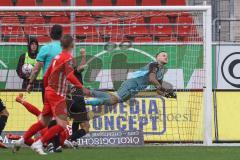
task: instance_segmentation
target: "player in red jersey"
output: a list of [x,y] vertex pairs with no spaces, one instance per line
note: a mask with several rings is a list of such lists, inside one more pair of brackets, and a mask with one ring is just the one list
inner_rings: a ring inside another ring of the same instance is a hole
[[[47,148],[48,152],[60,152],[62,151],[62,147],[60,146],[63,146],[64,140],[70,136],[69,133],[70,131],[68,127],[67,129],[62,132],[61,131],[59,143],[58,141],[56,142],[60,144],[53,144],[56,143],[54,139],[52,139],[44,146],[50,146],[48,147]],[[16,98],[16,102],[17,102],[23,105],[30,113],[34,115],[39,119],[41,114],[41,111],[35,106],[31,104],[25,100],[22,93],[20,93]],[[49,128],[50,128],[55,125],[56,125],[56,120],[52,119],[54,120],[51,120],[47,127],[46,127],[38,132],[41,136],[45,134]],[[21,136],[12,134],[7,135],[8,138],[13,140],[17,140],[21,141]],[[39,139],[39,137],[38,137],[34,139],[30,138],[25,142],[26,145],[31,146],[33,142]],[[16,141],[14,144],[13,150],[12,150],[14,153],[20,149],[18,146],[15,146]],[[54,146],[56,145],[57,147]]]
[[[45,143],[56,135],[64,131],[68,123],[67,118],[67,112],[65,96],[66,96],[68,84],[70,82],[75,86],[81,89],[82,85],[74,75],[74,70],[71,65],[72,61],[72,57],[71,53],[73,46],[73,38],[67,35],[63,37],[61,41],[61,45],[63,49],[62,53],[61,53],[54,58],[44,77],[44,85],[46,88],[44,105],[40,120],[36,123],[32,125],[29,129],[24,135],[24,141],[26,141],[30,138],[36,133],[40,130],[46,127],[49,121],[54,117],[56,118],[57,124],[49,129],[40,139],[32,144],[31,147],[33,150],[42,155],[47,154],[43,150],[43,144]],[[88,90],[84,90],[85,93]],[[88,92],[84,94],[89,94]]]

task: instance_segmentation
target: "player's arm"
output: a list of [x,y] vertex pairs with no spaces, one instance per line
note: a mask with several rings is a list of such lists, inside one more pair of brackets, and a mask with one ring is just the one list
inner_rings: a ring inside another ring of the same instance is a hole
[[156,63],[151,63],[149,66],[149,80],[150,84],[154,85],[157,89],[161,89],[162,87],[161,81],[158,81],[157,76],[157,74],[158,68]]
[[71,60],[69,60],[65,62],[64,66],[64,70],[67,80],[75,86],[81,89],[83,88],[81,87],[83,87],[81,83],[74,74],[74,70],[71,65],[70,62],[71,64]]
[[77,72],[82,72],[84,69],[86,62],[86,50],[83,48],[82,47],[80,51],[81,57],[81,62],[79,66],[77,68]]
[[45,63],[41,62],[38,61],[35,65],[32,72],[30,76],[30,80],[29,83],[32,84],[33,84],[33,83],[36,79],[40,71],[44,64]]
[[157,78],[157,74],[158,68],[156,63],[152,63],[151,65],[150,63],[149,70],[149,82],[155,86],[156,88],[156,90],[158,94],[163,96],[167,98],[177,98],[177,97],[173,90],[165,89],[162,85],[162,79],[160,82]]

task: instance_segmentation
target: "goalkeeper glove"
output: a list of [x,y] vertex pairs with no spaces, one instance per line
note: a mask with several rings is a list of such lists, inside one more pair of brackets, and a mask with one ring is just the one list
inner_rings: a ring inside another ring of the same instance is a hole
[[173,92],[166,92],[165,95],[166,98],[172,98],[177,99],[177,97],[176,93],[172,91]]

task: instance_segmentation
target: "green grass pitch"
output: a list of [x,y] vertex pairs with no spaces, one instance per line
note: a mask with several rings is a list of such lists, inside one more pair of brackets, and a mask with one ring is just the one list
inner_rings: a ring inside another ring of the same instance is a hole
[[46,156],[40,156],[35,153],[29,149],[22,149],[17,154],[13,154],[10,149],[0,149],[0,160],[46,160],[44,159],[53,160],[240,160],[240,148],[238,147],[183,147],[179,146],[175,147],[169,146],[157,146],[155,147],[143,147],[111,148],[82,148],[74,150],[66,149],[61,153],[49,154]]

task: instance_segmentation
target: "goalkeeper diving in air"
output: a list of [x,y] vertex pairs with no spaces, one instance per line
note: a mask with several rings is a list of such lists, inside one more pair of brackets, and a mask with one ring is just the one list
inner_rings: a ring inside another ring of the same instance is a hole
[[168,62],[168,56],[166,52],[162,51],[157,54],[156,55],[156,61],[150,63],[144,67],[137,71],[133,72],[131,78],[123,82],[120,87],[117,91],[116,93],[111,93],[94,89],[90,90],[90,96],[95,98],[88,100],[84,102],[89,105],[95,105],[93,106],[102,105],[113,105],[122,102],[124,102],[135,96],[138,92],[142,91],[148,87],[150,85],[154,85],[156,89],[156,92],[160,95],[169,98],[177,98],[177,96],[174,92],[173,89],[165,88],[164,88],[162,84],[165,71],[164,67]]

